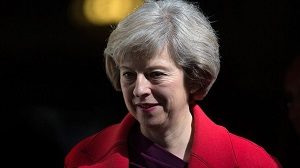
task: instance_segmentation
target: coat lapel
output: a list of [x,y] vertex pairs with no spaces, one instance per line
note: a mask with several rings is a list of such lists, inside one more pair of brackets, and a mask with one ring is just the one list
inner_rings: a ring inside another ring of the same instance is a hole
[[225,168],[230,168],[237,167],[237,164],[232,146],[230,138],[229,133],[225,128],[214,123],[209,119],[198,105],[193,107],[193,113],[194,121],[193,125],[194,131],[193,136],[192,151],[189,163],[190,163],[189,167],[193,167],[197,168],[201,167],[218,168],[220,167]]

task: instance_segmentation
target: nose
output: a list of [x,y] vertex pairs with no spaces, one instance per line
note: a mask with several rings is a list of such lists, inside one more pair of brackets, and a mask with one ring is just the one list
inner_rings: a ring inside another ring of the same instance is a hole
[[145,97],[151,93],[151,88],[150,90],[151,85],[150,81],[146,78],[144,74],[138,74],[136,79],[135,86],[133,91],[133,95],[136,97]]

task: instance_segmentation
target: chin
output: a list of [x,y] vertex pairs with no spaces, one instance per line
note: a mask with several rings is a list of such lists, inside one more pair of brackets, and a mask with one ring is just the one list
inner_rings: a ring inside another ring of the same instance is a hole
[[165,123],[165,120],[155,118],[149,119],[149,118],[145,120],[144,118],[143,121],[140,122],[140,124],[146,127],[151,127],[149,128],[154,127],[159,127],[163,125],[165,125],[166,121]]

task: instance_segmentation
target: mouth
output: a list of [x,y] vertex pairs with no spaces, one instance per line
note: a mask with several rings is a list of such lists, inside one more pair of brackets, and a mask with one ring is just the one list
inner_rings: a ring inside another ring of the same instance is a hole
[[138,105],[137,103],[137,107],[141,108],[142,109],[149,109],[153,107],[158,105],[158,103],[139,103]]

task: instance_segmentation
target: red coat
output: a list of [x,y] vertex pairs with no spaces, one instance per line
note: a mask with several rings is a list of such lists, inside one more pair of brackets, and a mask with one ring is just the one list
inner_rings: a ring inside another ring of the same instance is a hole
[[[275,168],[279,167],[272,157],[261,147],[246,139],[230,133],[223,127],[215,124],[207,117],[198,105],[193,107],[193,118],[194,128],[192,148],[189,161],[188,162],[189,168],[234,168],[238,167],[243,168]],[[130,129],[135,122],[137,122],[129,113],[121,123],[109,127],[96,134],[89,137],[83,140],[72,149],[65,159],[65,168],[108,168],[127,168],[129,165],[127,145],[127,137]]]

